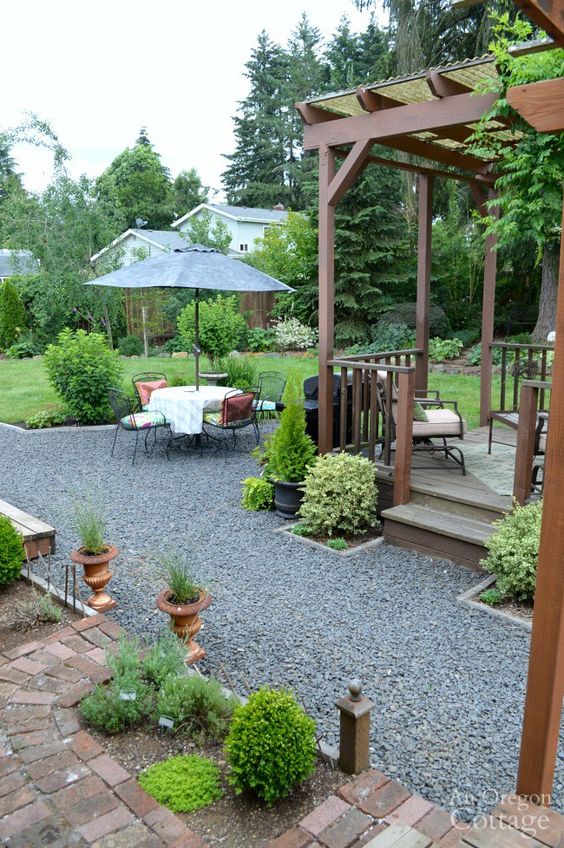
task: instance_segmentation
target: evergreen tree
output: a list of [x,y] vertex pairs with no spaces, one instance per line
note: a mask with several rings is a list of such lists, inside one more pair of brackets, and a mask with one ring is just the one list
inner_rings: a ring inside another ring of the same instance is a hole
[[179,173],[175,179],[173,184],[174,198],[174,212],[177,217],[187,213],[202,203],[207,202],[209,189],[203,185],[199,176],[196,170],[193,168]]
[[27,325],[26,314],[24,306],[18,292],[16,285],[9,278],[4,281],[0,294],[0,347],[7,348],[14,343],[25,329]]
[[102,200],[113,204],[123,217],[127,228],[135,228],[137,219],[143,219],[151,229],[168,229],[174,216],[173,190],[168,169],[162,164],[159,154],[154,151],[143,127],[136,144],[133,148],[127,148],[117,156],[96,181],[97,196]]
[[280,46],[271,41],[264,30],[259,36],[257,43],[246,66],[246,74],[250,84],[249,95],[239,104],[240,108],[234,119],[236,146],[234,153],[227,155],[229,164],[222,178],[229,202],[239,206],[271,207],[280,202],[287,206],[292,195],[285,179],[288,103],[288,56]]

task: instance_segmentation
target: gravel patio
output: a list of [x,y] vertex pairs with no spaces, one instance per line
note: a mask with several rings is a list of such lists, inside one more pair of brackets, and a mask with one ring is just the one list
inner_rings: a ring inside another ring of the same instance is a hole
[[[252,436],[225,460],[221,453],[191,454],[174,447],[169,463],[160,451],[131,465],[132,441],[120,433],[115,458],[110,457],[112,430],[23,432],[0,425],[0,497],[56,526],[58,551],[52,562],[60,574],[77,539],[73,529],[73,504],[88,494],[107,506],[109,540],[121,549],[109,588],[120,607],[109,615],[130,632],[151,639],[166,625],[165,617],[155,610],[155,597],[163,586],[155,559],[163,551],[178,551],[214,596],[199,640],[209,653],[201,670],[223,677],[222,668],[241,693],[265,683],[292,688],[303,700],[330,742],[335,744],[338,724],[334,700],[345,693],[348,679],[357,675],[376,705],[373,715],[373,765],[430,800],[467,818],[476,810],[491,809],[502,792],[514,791],[529,641],[526,629],[457,603],[456,596],[480,582],[476,572],[385,545],[344,559],[273,532],[284,522],[272,513],[247,513],[239,507],[241,479],[258,472],[250,454]],[[554,800],[555,809],[564,810],[564,745],[561,741]]]

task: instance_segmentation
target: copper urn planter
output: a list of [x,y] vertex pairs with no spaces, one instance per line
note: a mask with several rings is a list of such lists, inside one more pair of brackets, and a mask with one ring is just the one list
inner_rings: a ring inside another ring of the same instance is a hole
[[83,548],[73,551],[70,556],[72,562],[82,565],[84,569],[83,580],[94,593],[85,602],[97,612],[104,612],[116,607],[117,603],[105,589],[112,576],[109,566],[110,561],[118,555],[119,549],[112,545],[108,545],[103,553],[96,555],[87,554]]
[[200,590],[198,600],[187,604],[177,604],[169,602],[173,592],[167,587],[158,595],[156,602],[158,609],[169,614],[171,618],[171,628],[178,638],[185,642],[187,649],[186,665],[191,665],[206,657],[206,652],[193,638],[201,628],[203,623],[199,616],[200,612],[209,607],[212,601],[211,595],[205,590]]

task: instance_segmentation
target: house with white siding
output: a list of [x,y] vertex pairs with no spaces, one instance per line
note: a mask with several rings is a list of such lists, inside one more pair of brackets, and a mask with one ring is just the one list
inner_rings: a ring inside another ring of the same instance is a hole
[[187,240],[177,232],[169,231],[160,231],[141,229],[128,229],[109,244],[90,258],[91,265],[100,273],[103,266],[125,267],[138,261],[149,258],[176,249],[181,249],[187,247]]
[[182,233],[189,235],[191,219],[206,214],[213,218],[218,218],[227,226],[231,234],[230,252],[236,255],[243,255],[254,250],[256,239],[263,237],[267,229],[271,226],[285,221],[288,213],[280,206],[270,209],[241,207],[218,204],[202,203],[181,217],[173,223],[172,227]]
[[39,269],[39,262],[29,250],[15,250],[4,248],[0,250],[0,284],[6,279],[13,276],[29,276],[37,273]]

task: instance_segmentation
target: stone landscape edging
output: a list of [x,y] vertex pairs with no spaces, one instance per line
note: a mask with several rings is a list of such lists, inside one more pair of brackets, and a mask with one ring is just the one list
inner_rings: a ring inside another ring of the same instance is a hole
[[457,597],[458,602],[473,609],[477,609],[492,616],[500,618],[522,627],[530,632],[532,629],[532,622],[507,612],[501,609],[496,608],[475,600],[482,592],[494,584],[496,579],[494,575],[490,575],[486,579],[476,586],[464,592]]
[[334,549],[327,545],[316,541],[308,537],[292,533],[292,529],[300,523],[298,521],[286,526],[275,528],[272,532],[281,534],[284,533],[292,538],[312,547],[334,554],[341,557],[349,557],[361,552],[364,552],[372,548],[381,546],[384,542],[384,536],[377,537],[343,551]]
[[0,427],[4,427],[15,431],[19,433],[28,434],[33,434],[51,432],[90,432],[114,429],[116,424],[96,425],[86,425],[82,426],[76,425],[67,425],[39,428],[25,428],[4,422],[0,422]]

